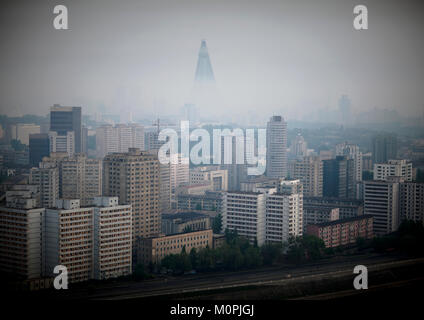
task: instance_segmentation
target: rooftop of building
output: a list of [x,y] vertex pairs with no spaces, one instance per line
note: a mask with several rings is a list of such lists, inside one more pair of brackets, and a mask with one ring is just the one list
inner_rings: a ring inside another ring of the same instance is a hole
[[373,218],[373,215],[365,214],[363,215],[361,215],[353,217],[326,222],[321,223],[317,224],[312,224],[312,225],[320,227],[324,227],[334,225],[346,223],[350,222],[357,221],[365,219]]
[[180,219],[183,221],[188,221],[199,218],[206,218],[209,216],[208,215],[197,212],[191,211],[183,211],[185,212],[170,213],[166,213],[162,214],[162,220],[171,220]]

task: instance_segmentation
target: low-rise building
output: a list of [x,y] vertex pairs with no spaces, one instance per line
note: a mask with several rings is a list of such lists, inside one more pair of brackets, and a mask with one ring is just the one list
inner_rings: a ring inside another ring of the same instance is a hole
[[193,248],[198,249],[208,247],[212,248],[213,244],[213,233],[211,229],[198,231],[178,234],[170,235],[164,235],[156,237],[142,238],[138,239],[137,246],[137,262],[146,265],[153,263],[158,263],[166,256],[172,254],[180,254],[184,248],[188,254]]
[[360,216],[317,224],[307,225],[307,234],[314,235],[323,240],[327,248],[351,244],[356,242],[358,238],[370,239],[373,238],[373,216],[369,215]]
[[188,230],[192,231],[196,231],[201,230],[210,229],[211,225],[210,217],[207,215],[195,212],[179,212],[177,213],[162,214],[162,233],[167,235],[172,234],[181,233]]

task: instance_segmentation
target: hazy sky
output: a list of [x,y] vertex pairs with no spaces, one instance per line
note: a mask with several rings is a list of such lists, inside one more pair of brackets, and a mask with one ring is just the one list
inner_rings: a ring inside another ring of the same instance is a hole
[[[218,88],[226,105],[217,109],[216,113],[241,114],[265,114],[278,113],[288,118],[296,118],[325,107],[336,108],[338,97],[345,92],[350,96],[355,113],[375,107],[396,108],[405,115],[422,114],[424,99],[424,1],[362,0],[296,0],[286,1],[254,0],[137,0],[106,1],[82,0],[28,1],[15,0],[0,2],[0,38],[2,44],[0,54],[0,113],[15,115],[30,113],[44,115],[52,104],[81,105],[84,113],[92,113],[97,110],[124,114],[131,109],[137,115],[176,114],[183,103],[187,101],[193,81],[200,41],[206,38]],[[353,29],[353,7],[358,4],[366,4],[369,11],[369,30],[357,31]],[[69,12],[69,30],[54,30],[53,25],[53,7],[58,4],[66,5]]]

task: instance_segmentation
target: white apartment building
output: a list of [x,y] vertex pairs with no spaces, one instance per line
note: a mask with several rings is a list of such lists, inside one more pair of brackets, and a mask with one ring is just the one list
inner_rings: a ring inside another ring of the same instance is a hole
[[104,158],[108,154],[116,152],[127,152],[131,148],[139,148],[140,150],[144,150],[144,126],[137,124],[119,124],[115,126],[109,125],[105,125],[100,127],[96,129],[96,149],[98,158]]
[[59,134],[55,131],[50,131],[48,134],[50,146],[50,152],[59,153],[67,153],[69,157],[75,154],[75,135],[73,131],[69,131],[65,133],[67,134],[61,135]]
[[267,133],[266,166],[266,176],[273,178],[282,178],[287,176],[287,124],[281,116],[273,116],[267,124]]
[[399,189],[401,180],[397,179],[390,179],[387,181],[363,181],[364,214],[369,214],[374,216],[373,225],[375,235],[383,235],[397,230],[400,223],[399,202]]
[[412,163],[407,160],[403,159],[404,160],[389,160],[388,163],[382,163],[374,164],[373,177],[374,180],[387,180],[388,177],[400,177],[407,181],[412,181]]
[[269,192],[266,196],[266,242],[287,242],[290,236],[301,236],[303,233],[303,192],[300,180],[291,180],[287,181],[282,181],[279,187],[279,192]]
[[189,157],[184,157],[179,153],[170,155],[170,175],[171,187],[171,191],[173,194],[178,186],[184,185],[188,185],[190,182]]
[[290,236],[301,236],[303,233],[303,189],[300,180],[289,180],[281,182],[280,186],[276,187],[260,187],[256,188],[256,192],[225,192],[223,195],[222,214],[223,218],[223,229],[236,230],[239,235],[247,237],[252,243],[257,241],[258,245],[262,245],[266,242],[282,242],[287,241]]
[[265,230],[266,226],[266,196],[264,193],[242,192],[225,192],[223,196],[222,212],[223,230],[229,229],[227,230],[237,231],[238,235],[248,238],[251,243],[257,242],[259,246],[264,245],[266,238]]

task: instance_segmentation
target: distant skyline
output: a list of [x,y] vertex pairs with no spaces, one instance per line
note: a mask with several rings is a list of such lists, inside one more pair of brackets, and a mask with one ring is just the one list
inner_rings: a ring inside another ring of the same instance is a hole
[[[259,115],[265,119],[274,114],[282,115],[286,119],[302,119],[321,110],[337,110],[340,96],[347,93],[351,102],[352,113],[356,114],[378,108],[395,109],[403,116],[423,115],[424,103],[424,23],[423,16],[424,2],[415,0],[398,1],[390,0],[303,0],[297,1],[195,0],[49,1],[2,1],[0,8],[0,33],[2,40],[2,50],[0,54],[0,113],[15,116],[27,114],[46,115],[54,103],[69,106],[82,106],[84,115],[98,112],[119,113],[126,122],[125,116],[146,117],[179,114],[182,106],[188,101],[194,79],[199,48],[202,39],[206,39],[217,87],[225,103],[214,110],[218,118],[235,119]],[[353,29],[353,7],[358,4],[367,5],[369,13],[369,30],[357,31]],[[69,13],[69,30],[54,30],[52,23],[54,18],[53,9],[58,3],[67,6]]]

